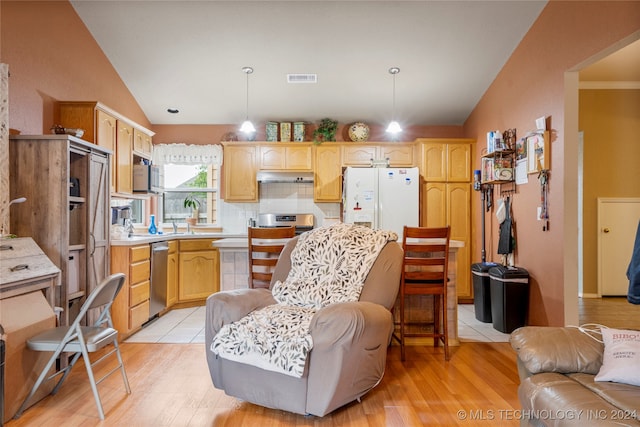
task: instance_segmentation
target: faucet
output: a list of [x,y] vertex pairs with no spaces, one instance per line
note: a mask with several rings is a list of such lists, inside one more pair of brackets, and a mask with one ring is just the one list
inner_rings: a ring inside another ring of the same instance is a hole
[[190,225],[187,221],[187,234],[190,234]]
[[173,229],[173,233],[177,235],[178,227],[175,220],[172,221]]

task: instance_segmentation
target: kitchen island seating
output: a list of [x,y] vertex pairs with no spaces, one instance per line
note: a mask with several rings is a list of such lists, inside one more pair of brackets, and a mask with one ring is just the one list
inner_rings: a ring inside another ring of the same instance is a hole
[[[405,337],[433,337],[434,346],[438,346],[439,340],[443,342],[445,357],[445,361],[450,359],[448,340],[447,298],[448,262],[450,239],[450,226],[434,228],[404,226],[403,239],[403,257],[400,287],[400,330],[401,360],[405,361]],[[412,330],[406,331],[411,325],[405,319],[405,313],[406,297],[414,295],[433,295],[433,332],[419,332]]]
[[248,237],[249,281],[249,288],[269,288],[271,281],[273,269],[277,262],[278,258],[286,243],[283,239],[293,238],[295,235],[295,226],[287,227],[260,228],[252,227],[248,227]]
[[[73,367],[82,355],[100,418],[104,421],[104,413],[97,387],[100,382],[113,373],[120,369],[127,394],[131,393],[118,344],[118,332],[113,327],[110,311],[112,303],[125,282],[125,274],[117,273],[105,278],[91,293],[83,304],[76,318],[70,326],[62,326],[45,331],[29,339],[26,343],[30,350],[52,352],[51,356],[14,418],[20,418],[29,400],[43,383],[57,376],[62,375],[50,394],[56,394]],[[93,371],[93,366],[115,353],[119,364],[103,377],[96,382]],[[50,375],[50,371],[55,365],[56,361],[62,354],[67,353],[75,353],[66,367]],[[100,315],[92,326],[82,326],[82,322],[89,309],[101,309]],[[92,363],[88,354],[95,352],[112,343],[113,349]]]
[[308,415],[322,416],[348,403],[360,398],[379,383],[384,373],[387,351],[393,329],[393,319],[390,311],[397,298],[402,260],[402,249],[396,241],[389,241],[385,243],[367,274],[358,300],[331,304],[317,310],[308,325],[313,345],[307,356],[302,375],[297,377],[224,358],[212,351],[212,342],[222,327],[243,318],[249,313],[276,303],[273,290],[279,285],[277,281],[284,281],[297,264],[292,254],[301,237],[295,237],[287,243],[274,270],[271,289],[240,289],[217,293],[210,296],[206,304],[205,345],[208,365],[214,386],[225,391],[229,395],[263,406]]

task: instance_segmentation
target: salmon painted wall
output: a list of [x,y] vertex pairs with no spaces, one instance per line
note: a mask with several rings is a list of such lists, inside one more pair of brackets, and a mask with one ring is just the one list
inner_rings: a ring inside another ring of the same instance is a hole
[[54,102],[61,100],[86,101],[98,101],[145,127],[151,127],[147,118],[71,5],[65,1],[5,1],[1,1],[1,30],[0,61],[9,65],[9,127],[25,134],[49,133],[54,121]]
[[[564,203],[565,122],[564,117],[564,77],[566,72],[640,30],[640,2],[550,1],[514,52],[465,123],[465,136],[478,139],[478,148],[474,164],[479,168],[482,147],[486,146],[486,132],[497,129],[516,128],[520,137],[535,128],[535,118],[549,116],[548,125],[552,131],[549,194],[550,231],[542,231],[542,223],[536,220],[536,210],[540,202],[540,186],[536,175],[529,175],[529,183],[518,186],[516,193],[512,198],[517,243],[515,263],[530,271],[531,284],[528,323],[534,325],[564,325]],[[493,210],[487,218],[487,259],[497,261],[498,226]],[[480,199],[478,194],[473,203],[474,255],[471,262],[480,261],[481,238]],[[566,154],[575,157],[575,151]]]
[[[640,133],[640,90],[597,90],[579,90],[579,129],[584,132],[584,174],[583,233],[584,247],[583,251],[584,267],[583,294],[597,294],[597,243],[599,231],[597,225],[597,197],[640,197],[640,167],[637,162],[640,157],[640,143],[638,137]],[[635,233],[636,224],[630,224],[629,228]]]

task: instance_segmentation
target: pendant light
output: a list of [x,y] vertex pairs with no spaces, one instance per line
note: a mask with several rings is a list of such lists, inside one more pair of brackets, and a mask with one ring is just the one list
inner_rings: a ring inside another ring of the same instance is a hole
[[403,130],[395,119],[395,77],[401,70],[397,67],[391,67],[388,71],[393,77],[393,101],[392,116],[392,120],[385,131],[395,136]]
[[251,122],[248,117],[249,105],[249,74],[253,73],[253,67],[243,67],[242,70],[246,75],[246,118],[240,127],[240,131],[246,134],[253,134],[256,130],[254,126]]

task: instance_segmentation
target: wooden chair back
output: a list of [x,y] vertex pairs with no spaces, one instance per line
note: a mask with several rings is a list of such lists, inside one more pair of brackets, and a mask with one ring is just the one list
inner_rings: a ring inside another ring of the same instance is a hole
[[269,288],[271,282],[273,270],[282,251],[287,240],[295,236],[295,227],[291,226],[289,227],[261,228],[248,227],[248,234],[249,281],[249,288]]

